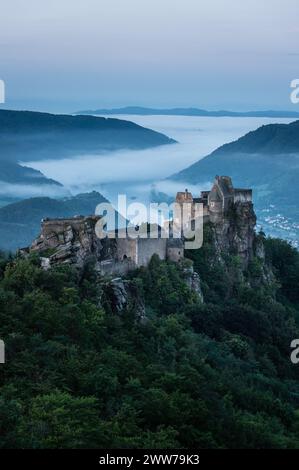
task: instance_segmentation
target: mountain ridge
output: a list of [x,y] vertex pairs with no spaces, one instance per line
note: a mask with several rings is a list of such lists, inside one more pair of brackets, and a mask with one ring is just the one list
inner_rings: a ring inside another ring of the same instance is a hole
[[168,115],[187,116],[210,117],[268,117],[279,118],[283,117],[288,118],[299,118],[299,112],[293,111],[274,110],[256,111],[247,111],[243,112],[226,110],[210,111],[204,109],[191,107],[189,108],[168,108],[164,109],[154,108],[150,108],[139,106],[127,106],[127,107],[107,109],[85,110],[76,112],[75,114],[80,115],[115,115],[119,114],[130,115]]
[[29,111],[0,110],[0,148],[1,152],[0,161],[27,161],[64,158],[82,153],[87,153],[125,149],[141,149],[174,143],[175,141],[160,133],[138,125],[130,121],[109,118],[79,115],[62,115]]
[[[247,133],[243,136],[234,141],[225,144],[219,147],[208,155],[186,168],[168,178],[174,180],[180,180],[187,176],[188,178],[192,176],[190,182],[194,182],[198,181],[198,174],[193,170],[201,169],[201,177],[207,177],[206,173],[202,171],[206,167],[209,172],[209,164],[213,159],[217,158],[217,164],[225,163],[228,164],[231,157],[240,157],[248,155],[255,157],[261,154],[268,157],[272,160],[276,157],[285,155],[294,156],[299,152],[299,119],[289,124],[270,124],[262,126],[255,130]],[[224,175],[222,167],[219,172]],[[213,177],[213,172],[210,176]],[[226,174],[230,174],[228,171]],[[236,164],[235,160],[233,163]]]

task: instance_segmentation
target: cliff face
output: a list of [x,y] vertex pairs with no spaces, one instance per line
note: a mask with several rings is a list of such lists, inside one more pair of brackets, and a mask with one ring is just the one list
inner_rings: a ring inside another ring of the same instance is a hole
[[135,315],[139,320],[144,321],[146,316],[145,312],[145,308],[144,301],[133,282],[129,280],[121,279],[123,278],[119,277],[113,279],[107,283],[103,288],[106,297],[111,307],[112,311],[121,314],[124,310],[129,309],[133,310],[135,313]]
[[251,201],[246,203],[236,203],[228,212],[228,213],[222,216],[212,224],[212,228],[215,241],[215,248],[218,253],[229,253],[237,255],[242,259],[245,268],[249,262],[255,255],[255,243],[256,235],[255,231],[256,217]]
[[44,220],[42,224],[42,230],[40,236],[35,240],[30,248],[30,252],[38,252],[42,259],[42,263],[44,267],[49,267],[56,264],[73,264],[81,268],[92,255],[100,259],[103,246],[100,240],[96,237],[95,226],[100,217],[91,216],[89,217],[81,217],[58,220]]
[[201,285],[201,281],[200,277],[197,272],[195,272],[192,265],[186,265],[183,269],[183,277],[186,284],[189,288],[196,296],[198,300],[202,303],[204,302],[203,294],[202,292]]

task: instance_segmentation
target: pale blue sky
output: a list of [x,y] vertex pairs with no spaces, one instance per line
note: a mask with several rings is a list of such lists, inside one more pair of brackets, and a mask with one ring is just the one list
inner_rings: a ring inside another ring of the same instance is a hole
[[176,106],[194,106],[212,109],[299,109],[289,102],[291,80],[299,77],[299,0],[52,0],[47,2],[39,0],[2,0],[0,14],[0,77],[6,81],[7,106],[56,111],[73,111],[86,108],[140,105],[161,107]]

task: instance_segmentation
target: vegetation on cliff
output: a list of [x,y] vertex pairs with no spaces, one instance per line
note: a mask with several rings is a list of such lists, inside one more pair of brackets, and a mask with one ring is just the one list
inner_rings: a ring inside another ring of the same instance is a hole
[[0,448],[101,448],[105,447],[150,448],[194,447],[201,448],[299,448],[299,367],[290,362],[290,342],[299,336],[298,316],[299,294],[299,253],[285,242],[278,240],[264,240],[266,255],[276,276],[268,276],[263,262],[258,258],[252,260],[247,271],[242,273],[239,257],[231,255],[218,260],[208,239],[203,249],[189,253],[201,278],[205,302],[201,303],[184,282],[183,268],[153,257],[149,266],[132,273],[129,278],[145,305],[145,318],[137,319],[133,303],[120,313],[115,312],[106,293],[107,280],[97,278],[92,266],[88,266],[81,277],[71,267],[61,267],[46,271],[41,270],[37,259],[0,259],[0,338],[6,342],[7,362],[1,366],[0,387]]

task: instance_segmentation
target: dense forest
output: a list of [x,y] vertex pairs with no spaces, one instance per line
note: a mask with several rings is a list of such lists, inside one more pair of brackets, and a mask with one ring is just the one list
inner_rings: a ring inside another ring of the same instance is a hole
[[266,239],[260,234],[264,240],[267,268],[259,258],[252,261],[245,273],[240,268],[240,259],[233,255],[225,257],[225,263],[216,259],[211,244],[208,240],[202,249],[187,253],[201,279],[204,302],[185,283],[183,272],[190,259],[181,266],[153,257],[149,266],[130,273],[129,280],[144,303],[147,315],[139,319],[132,302],[124,311],[116,313],[107,294],[108,279],[98,279],[91,262],[82,273],[66,266],[44,271],[39,267],[39,260],[33,256],[27,259],[0,257],[0,337],[6,343],[6,364],[0,366],[0,448],[299,448],[299,368],[290,361],[290,342],[299,336],[299,253],[286,242],[275,239]]

